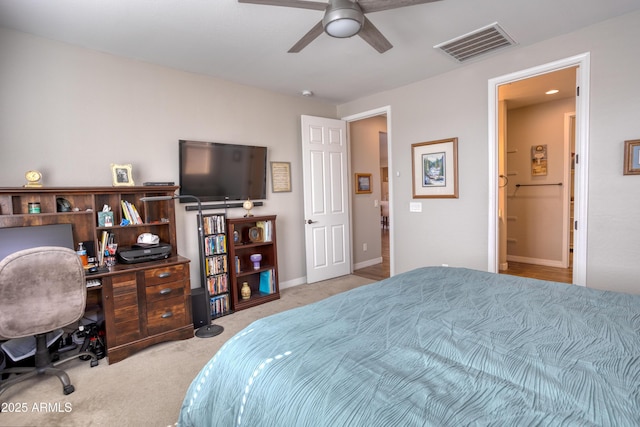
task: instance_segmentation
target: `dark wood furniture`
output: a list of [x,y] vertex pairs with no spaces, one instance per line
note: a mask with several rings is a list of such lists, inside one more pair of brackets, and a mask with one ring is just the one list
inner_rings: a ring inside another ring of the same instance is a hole
[[[100,279],[101,285],[89,288],[88,304],[95,303],[100,305],[104,314],[107,353],[110,363],[115,363],[142,349],[154,344],[166,341],[193,337],[189,260],[177,254],[175,218],[175,205],[173,200],[140,202],[141,197],[158,196],[172,196],[178,187],[174,186],[132,187],[84,187],[0,188],[0,227],[18,227],[65,223],[73,224],[74,245],[84,242],[90,254],[97,254],[103,230],[112,233],[120,247],[135,244],[139,235],[143,233],[151,233],[159,236],[161,242],[169,243],[172,247],[170,256],[163,260],[130,264],[117,264],[108,271],[90,275],[87,279]],[[127,201],[135,206],[143,220],[143,224],[120,226],[122,216],[121,201]],[[110,227],[98,227],[98,213],[106,204],[114,211],[114,225]],[[66,199],[72,207],[70,212],[58,212],[58,198]],[[29,203],[40,203],[40,213],[29,213]]]
[[[276,241],[276,215],[271,216],[257,216],[227,219],[228,249],[230,288],[233,310],[241,310],[280,298],[278,278],[277,248]],[[261,254],[260,268],[255,269],[249,257],[253,254]],[[252,291],[249,299],[242,299],[242,285],[246,282]],[[271,279],[271,291],[264,292],[266,278]],[[251,232],[255,233],[255,228],[259,228],[258,234],[262,237],[252,240]]]

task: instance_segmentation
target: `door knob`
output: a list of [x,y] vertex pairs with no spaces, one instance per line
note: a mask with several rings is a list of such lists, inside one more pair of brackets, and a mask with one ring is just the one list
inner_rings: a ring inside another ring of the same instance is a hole
[[316,221],[313,221],[310,219],[305,222],[308,224],[316,223]]

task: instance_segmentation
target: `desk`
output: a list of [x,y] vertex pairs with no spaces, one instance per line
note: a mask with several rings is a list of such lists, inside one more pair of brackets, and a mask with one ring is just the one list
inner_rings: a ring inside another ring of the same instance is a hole
[[194,332],[191,309],[189,270],[189,260],[179,255],[165,260],[148,262],[132,265],[116,265],[109,273],[99,273],[88,276],[92,279],[101,279],[102,285],[88,288],[87,306],[89,310],[97,304],[101,307],[104,315],[106,338],[106,346],[109,363],[115,363],[142,349],[154,344],[166,341],[191,338]]
[[[0,188],[0,228],[11,227],[31,227],[55,224],[72,224],[74,248],[83,243],[90,255],[99,253],[105,238],[109,236],[121,247],[134,245],[139,235],[145,233],[157,235],[161,241],[171,245],[171,254],[167,259],[136,264],[117,264],[110,271],[91,274],[87,279],[100,279],[101,285],[88,289],[88,308],[100,306],[104,315],[108,363],[114,363],[148,346],[166,341],[193,337],[193,329],[189,272],[189,260],[178,254],[175,221],[175,200],[143,201],[148,197],[173,196],[178,186],[139,186],[134,187],[78,187]],[[102,211],[104,206],[110,207],[114,218],[113,225],[108,227],[99,220],[98,212]],[[123,219],[131,216],[133,209],[124,209],[128,206],[135,206],[136,220],[124,225]],[[69,206],[68,210],[58,210],[58,199],[64,199]],[[40,204],[40,213],[34,213],[29,210],[29,205]]]

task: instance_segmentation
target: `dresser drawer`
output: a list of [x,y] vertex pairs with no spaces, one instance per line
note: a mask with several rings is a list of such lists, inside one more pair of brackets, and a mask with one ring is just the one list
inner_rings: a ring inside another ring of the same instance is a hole
[[175,297],[184,295],[185,283],[184,281],[173,281],[175,282],[157,284],[151,286],[147,285],[145,289],[146,295],[146,300],[148,305],[155,302],[170,299]]
[[151,335],[160,333],[184,326],[189,323],[186,318],[185,301],[184,297],[174,297],[165,300],[147,304],[147,333]]
[[145,285],[150,286],[182,280],[186,277],[185,272],[185,267],[184,263],[179,265],[176,265],[151,269],[144,272],[145,276]]

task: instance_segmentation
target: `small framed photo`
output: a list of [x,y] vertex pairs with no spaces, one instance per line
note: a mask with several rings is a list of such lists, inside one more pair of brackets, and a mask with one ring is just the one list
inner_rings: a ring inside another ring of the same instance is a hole
[[134,183],[132,175],[132,168],[131,164],[111,164],[112,175],[113,181],[113,186],[134,186]]
[[355,182],[356,194],[372,193],[372,181],[371,183],[372,174],[360,173],[355,173]]
[[624,166],[623,175],[640,175],[640,139],[636,140],[629,140],[625,141],[624,150]]
[[458,198],[457,155],[458,138],[450,138],[441,140],[426,142],[412,144],[412,162],[413,198]]
[[275,162],[271,162],[271,170],[272,188],[272,192],[276,193],[281,192],[292,192],[291,183],[291,162],[277,162],[273,161]]

